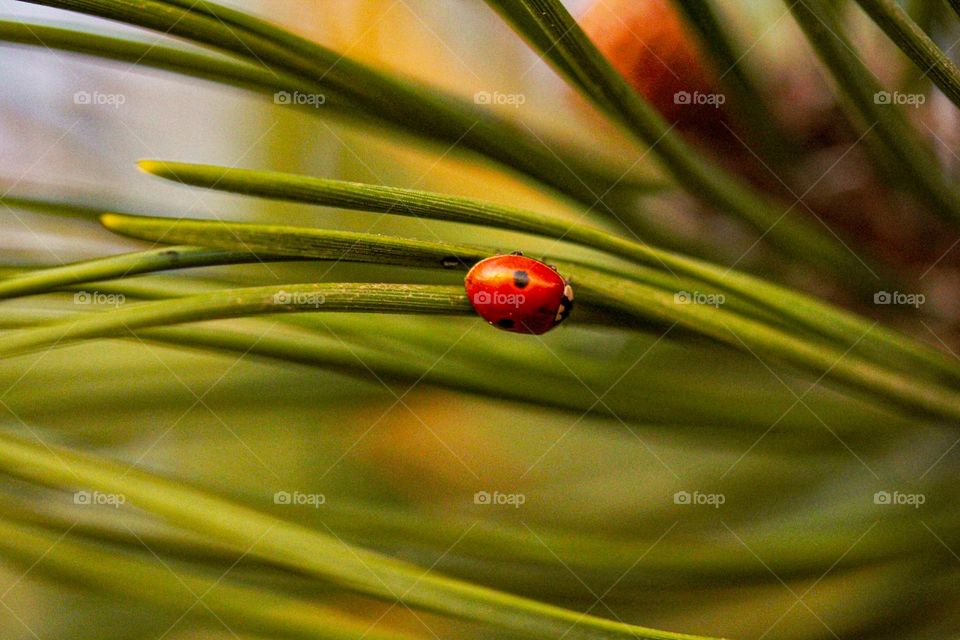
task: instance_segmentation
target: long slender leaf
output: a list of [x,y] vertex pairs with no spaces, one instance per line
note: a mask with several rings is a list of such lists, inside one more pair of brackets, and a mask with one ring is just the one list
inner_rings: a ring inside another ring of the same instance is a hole
[[[272,255],[344,262],[363,262],[438,269],[467,269],[476,262],[498,252],[493,247],[475,247],[370,234],[303,227],[152,217],[111,213],[101,216],[102,225],[115,232],[151,242],[186,243]],[[671,291],[694,284],[689,280],[638,265],[626,273],[619,270],[594,266],[598,269],[634,279]],[[740,311],[755,317],[764,316],[763,312],[741,299],[731,299],[731,303],[737,303]],[[130,253],[116,264],[125,264],[138,259]],[[220,263],[230,263],[230,256],[221,256]]]
[[666,319],[703,333],[739,349],[746,349],[759,355],[780,358],[827,379],[834,379],[853,389],[871,394],[875,401],[888,401],[909,411],[920,410],[928,414],[953,419],[960,416],[960,393],[878,366],[851,353],[855,344],[845,350],[803,339],[723,309],[704,305],[678,304],[673,295],[636,282],[627,282],[581,268],[565,266],[566,271],[575,277],[580,273],[582,281],[589,282],[589,287],[579,287],[589,295],[594,294],[609,303],[620,304],[624,310]]
[[793,15],[814,47],[824,65],[829,69],[836,79],[838,89],[877,135],[890,157],[896,159],[898,172],[906,178],[914,192],[925,199],[933,212],[956,222],[960,221],[960,195],[948,182],[930,150],[919,137],[898,106],[878,98],[883,92],[882,85],[856,54],[842,24],[833,7],[823,0],[805,0],[801,2],[787,2]]
[[224,264],[240,264],[275,259],[269,255],[259,256],[248,251],[225,251],[200,247],[178,246],[167,246],[157,249],[88,261],[46,269],[31,271],[18,276],[0,281],[0,298],[14,297],[40,293],[73,284],[115,277],[120,277],[163,270]]
[[[225,191],[323,205],[475,224],[536,234],[598,249],[668,273],[673,277],[683,275],[742,298],[795,324],[879,362],[911,371],[923,371],[928,367],[955,380],[960,380],[960,363],[929,347],[875,323],[806,295],[755,277],[618,237],[582,223],[572,223],[534,212],[462,198],[428,192],[330,180],[273,172],[265,172],[172,162],[142,161],[139,167],[155,175],[186,184]],[[131,227],[139,224],[136,219],[112,218],[109,223],[122,232],[121,224]],[[685,284],[679,279],[675,285],[680,291]],[[157,239],[157,235],[141,236],[146,239]],[[912,369],[904,368],[905,364],[915,365]],[[668,281],[658,284],[668,288]],[[230,244],[217,246],[235,248]]]
[[[0,41],[88,55],[100,59],[126,62],[139,67],[150,67],[253,91],[274,98],[278,91],[310,93],[312,85],[292,74],[265,68],[260,65],[190,51],[185,49],[91,33],[42,24],[7,21],[0,20]],[[622,168],[610,166],[601,157],[591,160],[590,170],[597,174],[599,183],[612,186],[613,192],[633,195],[637,192],[657,191],[667,187],[663,182],[623,175]],[[307,104],[303,112],[315,115],[334,113],[339,117],[356,120],[357,112],[345,97],[334,93],[331,87],[324,95],[324,107],[321,111]],[[549,148],[553,149],[565,163],[575,163],[576,159],[560,145],[552,143],[545,134],[539,134]]]
[[322,284],[270,286],[230,290],[172,301],[127,306],[114,312],[82,317],[0,337],[0,354],[7,356],[32,350],[43,344],[59,344],[76,340],[120,335],[139,328],[160,326],[188,322],[263,314],[300,312],[309,310],[387,313],[408,313],[461,315],[474,313],[461,286],[362,284]]
[[960,0],[947,0],[948,3],[953,9],[959,19],[960,17]]
[[920,27],[915,23],[901,6],[892,0],[856,0],[863,9],[905,53],[925,76],[929,75],[932,80],[955,105],[960,107],[960,69]]
[[598,203],[608,191],[618,187],[631,188],[629,180],[620,181],[620,176],[600,175],[592,165],[572,155],[545,145],[527,130],[471,103],[405,78],[392,76],[362,64],[344,55],[239,12],[211,3],[177,3],[158,0],[19,0],[25,2],[72,10],[147,28],[226,51],[281,77],[294,75],[311,88],[311,92],[330,93],[341,103],[354,109],[357,115],[451,146],[469,148],[537,179],[566,194],[592,205]]
[[739,116],[738,123],[753,133],[749,139],[755,142],[766,162],[779,169],[789,168],[791,153],[796,152],[796,144],[786,134],[777,123],[758,84],[748,71],[742,61],[745,54],[737,55],[731,38],[714,9],[712,0],[674,0],[674,4],[680,9],[699,35],[705,50],[711,58],[721,84],[730,94],[730,105]]
[[[708,549],[690,537],[667,538],[654,546],[655,538],[587,531],[572,533],[538,525],[536,539],[522,525],[470,518],[450,513],[429,513],[433,527],[423,527],[423,513],[371,503],[345,503],[342,499],[324,505],[323,522],[350,543],[384,549],[423,547],[438,555],[457,543],[450,555],[483,563],[495,563],[499,571],[507,572],[509,565],[523,566],[523,573],[533,572],[537,578],[526,580],[527,588],[555,595],[582,592],[582,584],[567,584],[567,568],[557,565],[558,558],[583,579],[607,584],[620,578],[619,587],[670,586],[689,580],[714,584],[734,584],[761,580],[770,574],[737,541],[719,542]],[[85,518],[78,522],[76,512],[63,509],[45,509],[39,513],[32,504],[1,500],[0,508],[3,518],[53,530],[67,531],[85,539],[120,545],[138,552],[145,545],[156,553],[224,568],[235,564],[242,551],[174,528],[135,530],[113,518]],[[755,542],[764,557],[777,558],[776,571],[783,579],[818,577],[842,555],[841,569],[861,567],[889,558],[907,558],[936,549],[937,540],[920,540],[894,524],[846,555],[836,528],[824,535],[822,530],[803,531],[798,542],[775,540]],[[463,573],[487,580],[508,582],[494,573],[468,567]],[[861,521],[845,523],[843,535],[858,535],[865,525]],[[624,575],[624,566],[630,566],[641,555],[644,560],[638,571]],[[937,521],[933,524],[939,531],[957,526]],[[254,559],[246,564],[256,567],[275,565]]]
[[[733,411],[718,401],[727,393],[700,382],[695,388],[708,410],[684,401],[687,383],[683,378],[667,381],[662,371],[635,371],[630,383],[646,389],[657,389],[661,400],[674,389],[678,400],[672,408],[658,409],[636,401],[629,393],[611,392],[599,407],[591,394],[583,394],[582,381],[597,389],[614,387],[621,374],[575,353],[563,353],[563,360],[578,373],[575,380],[556,372],[554,357],[532,343],[528,349],[516,342],[507,353],[497,349],[501,334],[474,334],[469,341],[458,341],[461,328],[450,334],[440,331],[437,325],[426,326],[371,323],[355,317],[343,323],[330,316],[321,319],[313,314],[292,314],[269,320],[247,319],[226,329],[194,327],[139,330],[138,337],[170,344],[256,355],[276,360],[334,369],[369,379],[371,370],[381,379],[430,384],[461,391],[573,411],[579,416],[592,412],[652,424],[665,421],[671,425],[711,423],[714,435],[722,430],[728,438],[739,432],[752,439],[757,429],[763,432],[776,417],[753,402]],[[130,299],[160,300],[217,291],[226,284],[152,278],[90,283],[89,287],[102,294],[119,294]],[[838,405],[816,398],[817,411],[846,439],[855,439],[864,428],[890,430],[882,417],[874,413],[858,422],[857,411],[846,403]],[[33,307],[26,314],[4,308],[4,325],[16,328],[34,327],[41,320],[62,319],[62,313],[46,319]],[[503,370],[526,373],[544,382],[540,389],[514,384],[495,373]],[[781,420],[781,427],[801,434],[807,427],[788,418]],[[275,325],[280,322],[306,328],[309,333],[279,331]],[[587,307],[577,309],[576,321],[581,324]],[[768,392],[757,386],[757,397],[770,397]],[[681,338],[680,327],[669,332],[671,337]],[[111,257],[121,271],[127,263]],[[129,264],[137,263],[136,253],[127,258]],[[71,268],[88,269],[86,263],[78,263]],[[449,348],[455,340],[459,346],[454,353]],[[814,443],[807,435],[801,446]],[[74,281],[70,270],[65,281]],[[659,325],[658,336],[667,327]]]
[[[23,209],[36,214],[47,215],[65,218],[72,218],[88,220],[97,220],[104,212],[108,208],[94,196],[87,193],[75,192],[63,197],[51,197],[46,194],[35,193],[25,194],[12,194],[8,191],[13,187],[4,185],[5,191],[4,195],[0,196],[0,204],[15,209]],[[111,203],[115,208],[117,203]]]
[[237,249],[267,255],[297,256],[309,258],[448,269],[465,268],[490,255],[490,249],[445,243],[430,242],[382,235],[289,226],[208,222],[194,220],[161,218],[108,213],[101,216],[102,225],[114,231],[147,240],[210,246],[210,241],[217,241],[217,247],[229,243]]
[[485,0],[489,5],[501,14],[538,49],[539,53],[568,75],[569,79],[599,106],[628,127],[638,139],[649,145],[677,181],[697,196],[754,227],[785,253],[798,260],[836,275],[842,273],[848,276],[864,273],[863,265],[839,242],[805,220],[786,216],[790,209],[774,202],[697,153],[626,81],[597,50],[559,0]]
[[143,548],[142,540],[136,547],[144,552],[140,554],[77,542],[74,538],[0,518],[0,546],[5,558],[13,558],[23,567],[52,575],[93,590],[109,593],[126,599],[131,597],[163,608],[178,616],[195,609],[211,612],[232,630],[267,636],[305,639],[354,640],[359,637],[375,640],[411,640],[417,636],[398,631],[385,631],[364,620],[323,605],[278,594],[266,589],[239,584],[227,577],[207,576],[187,565],[169,560],[157,560]]
[[529,637],[552,638],[562,634],[574,640],[593,640],[622,638],[660,640],[694,640],[701,637],[660,631],[600,618],[456,580],[374,552],[346,544],[337,538],[279,519],[176,482],[92,456],[32,443],[10,435],[0,435],[0,470],[29,481],[62,488],[87,488],[126,496],[130,503],[157,515],[175,525],[247,550],[250,556],[260,558],[328,580],[346,588],[372,596],[454,616],[479,621]]
[[[674,322],[728,344],[763,356],[781,359],[824,378],[835,380],[853,389],[870,395],[876,401],[934,416],[960,418],[960,394],[929,383],[922,383],[828,345],[801,339],[728,310],[697,304],[679,304],[672,293],[636,282],[628,282],[585,267],[558,263],[563,272],[584,283],[580,288],[580,300],[621,309],[642,318],[651,318]],[[315,310],[394,313],[469,314],[474,313],[462,288],[454,286],[351,284],[317,284],[258,287],[228,290],[176,300],[127,306],[110,313],[88,316],[0,336],[0,358],[79,340],[123,335],[135,329],[206,320],[264,314]]]
[[[278,90],[305,91],[311,86],[294,75],[270,70],[257,65],[155,43],[131,40],[42,24],[2,20],[0,24],[0,41],[64,51],[92,56],[100,59],[127,62],[173,72],[179,74],[272,94]],[[333,109],[346,108],[336,100],[337,96],[330,94],[323,105]]]

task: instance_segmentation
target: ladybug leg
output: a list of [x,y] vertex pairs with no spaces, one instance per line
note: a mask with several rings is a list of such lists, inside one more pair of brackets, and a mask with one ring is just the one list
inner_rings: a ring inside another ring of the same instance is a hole
[[522,251],[514,251],[510,253],[510,255],[515,256],[522,256],[524,255]]
[[547,264],[548,267],[554,271],[558,271],[558,269],[555,265],[551,264]]
[[563,294],[561,300],[554,322],[554,324],[558,324],[568,317],[572,311],[574,296],[573,290],[569,280],[566,280]]

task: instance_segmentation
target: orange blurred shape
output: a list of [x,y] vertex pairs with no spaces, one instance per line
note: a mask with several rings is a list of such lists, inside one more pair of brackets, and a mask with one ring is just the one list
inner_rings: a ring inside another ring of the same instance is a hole
[[712,75],[705,67],[695,38],[669,0],[597,0],[580,19],[580,26],[616,69],[670,122],[685,130],[714,135],[721,128],[722,110],[711,104],[684,103],[679,94],[707,96],[716,94]]

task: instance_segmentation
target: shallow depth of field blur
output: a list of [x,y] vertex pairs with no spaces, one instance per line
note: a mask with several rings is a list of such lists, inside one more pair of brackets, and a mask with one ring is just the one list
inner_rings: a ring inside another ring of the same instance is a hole
[[[955,502],[960,455],[955,424],[884,407],[783,363],[670,326],[602,322],[577,308],[568,323],[541,337],[503,333],[474,317],[332,314],[326,337],[332,347],[349,344],[362,364],[367,345],[417,364],[425,382],[381,376],[374,365],[338,370],[238,353],[207,351],[135,337],[95,340],[0,360],[0,426],[11,433],[135,466],[433,571],[595,616],[678,632],[725,638],[944,638],[960,634],[960,521]],[[931,215],[871,164],[868,124],[845,121],[832,83],[783,1],[714,2],[780,125],[799,144],[789,178],[756,157],[764,143],[743,129],[681,120],[676,129],[705,157],[783,203],[787,214],[843,240],[865,269],[848,277],[868,285],[847,290],[780,252],[754,231],[698,201],[662,171],[655,157],[566,84],[492,9],[478,0],[230,0],[224,3],[273,22],[364,63],[479,101],[549,145],[660,188],[619,203],[618,212],[645,240],[792,286],[897,329],[948,353],[960,352],[960,229]],[[325,113],[321,103],[315,113],[200,79],[34,46],[0,44],[0,194],[38,196],[154,215],[320,227],[489,246],[539,257],[562,250],[557,241],[486,228],[266,200],[180,186],[137,171],[136,161],[149,158],[288,172],[461,195],[580,221],[586,206],[465,151]],[[186,601],[161,602],[149,596],[152,578],[131,579],[128,595],[64,576],[44,556],[7,558],[0,543],[0,638],[185,640],[276,637],[270,629],[240,629],[204,604],[227,579],[354,614],[375,629],[400,630],[415,638],[516,637],[513,632],[353,593],[286,569],[198,554],[173,527],[121,501],[46,488],[2,475],[0,515],[162,570]],[[948,176],[958,176],[958,111],[853,2],[837,2],[861,58],[887,87]],[[43,214],[14,204],[0,207],[0,256],[7,273],[148,248],[153,244],[120,237],[92,220]],[[246,286],[301,282],[461,283],[463,274],[351,262],[266,262],[131,277],[184,278]],[[92,286],[0,302],[5,333],[21,318],[45,319],[133,304]],[[0,0],[0,17],[170,43],[152,32],[12,0]],[[498,387],[562,398],[552,406],[430,383],[428,373],[471,376],[489,358],[485,373]],[[564,3],[575,16],[608,9],[602,37],[644,40],[629,23],[629,2],[572,0]],[[960,22],[950,9],[905,3],[945,50],[960,38]],[[673,60],[653,42],[620,46],[621,55]],[[212,579],[209,595],[176,582],[182,566]],[[428,351],[397,338],[396,327],[409,327],[430,342]],[[565,257],[590,257],[589,249],[562,247]],[[897,290],[869,286],[891,273]]]

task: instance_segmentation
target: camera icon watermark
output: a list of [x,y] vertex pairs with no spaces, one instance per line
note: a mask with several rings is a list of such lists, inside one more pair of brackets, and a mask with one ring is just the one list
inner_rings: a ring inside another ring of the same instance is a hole
[[518,508],[527,502],[525,494],[519,493],[502,493],[498,491],[491,492],[485,491],[479,491],[474,494],[473,502],[478,505],[511,506]]
[[680,505],[711,506],[717,509],[726,502],[726,498],[724,494],[720,493],[703,493],[699,491],[690,492],[682,490],[674,493],[673,498],[674,504]]
[[77,105],[86,106],[109,106],[118,108],[127,102],[126,95],[117,93],[102,93],[98,91],[78,91],[73,94],[73,103]]
[[674,304],[697,304],[701,305],[712,306],[716,308],[725,303],[726,299],[725,295],[716,293],[708,293],[697,291],[690,292],[686,291],[679,291],[674,294]]
[[79,291],[74,294],[74,304],[83,305],[106,305],[118,307],[124,304],[126,299],[124,294],[114,293],[107,293],[96,291],[84,291]]
[[884,291],[879,291],[874,294],[874,304],[881,305],[893,305],[912,306],[917,309],[926,302],[926,295],[917,293],[910,294],[897,291],[892,292]]
[[511,106],[518,108],[526,103],[526,96],[522,93],[507,93],[483,91],[479,91],[474,94],[474,103],[480,105],[502,105]]
[[297,491],[290,492],[284,491],[278,491],[273,496],[273,502],[278,505],[297,506],[309,506],[317,509],[326,503],[326,499],[325,494],[319,493],[304,493]]
[[319,108],[326,103],[326,98],[325,94],[319,93],[305,93],[298,91],[291,92],[285,91],[279,91],[274,93],[274,103],[278,105],[289,106],[309,106],[315,108]]
[[904,93],[897,91],[892,92],[884,91],[879,91],[874,94],[874,103],[878,105],[895,105],[910,106],[917,108],[926,103],[926,96],[921,93]]
[[479,291],[473,295],[472,301],[474,305],[492,305],[520,307],[525,303],[526,297],[522,294],[507,293],[499,292]]
[[294,305],[303,307],[310,306],[317,308],[325,303],[325,298],[324,294],[317,292],[289,292],[281,290],[273,295],[273,305]]
[[721,93],[705,93],[698,91],[691,92],[685,91],[679,91],[674,94],[674,104],[679,105],[710,106],[717,108],[726,103],[726,96]]
[[902,493],[898,491],[889,492],[887,491],[877,491],[873,496],[873,501],[875,505],[896,506],[912,506],[917,509],[926,502],[926,498],[925,494],[919,493]]
[[97,491],[90,491],[82,490],[76,491],[73,495],[73,503],[77,505],[86,506],[111,506],[118,509],[126,503],[126,498],[124,494],[116,493],[104,493]]

